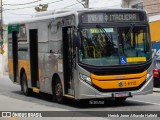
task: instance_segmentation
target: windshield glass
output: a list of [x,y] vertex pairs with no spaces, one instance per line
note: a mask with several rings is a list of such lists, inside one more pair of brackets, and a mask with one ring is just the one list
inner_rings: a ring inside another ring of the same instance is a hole
[[92,28],[86,28],[80,29],[80,40],[79,57],[79,61],[86,64],[97,66],[108,66],[124,64],[134,64],[141,63],[145,62],[150,59],[151,55],[149,37],[148,27],[141,27],[130,25],[132,26],[126,27],[114,27],[106,28],[108,27],[103,28],[98,27]]

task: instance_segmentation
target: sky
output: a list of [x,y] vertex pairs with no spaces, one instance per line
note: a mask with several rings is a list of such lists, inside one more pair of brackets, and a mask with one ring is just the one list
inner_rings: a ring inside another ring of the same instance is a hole
[[[83,8],[83,5],[78,2],[79,1],[81,2],[82,0],[2,0],[3,8],[3,22],[5,23],[9,23],[7,22],[18,20],[25,19],[33,17],[36,12],[34,8],[40,4],[48,4],[48,8],[47,10],[64,9],[71,8],[75,9],[76,8]],[[101,7],[110,8],[120,8],[121,4],[121,0],[89,0],[89,7],[92,8],[103,8]]]

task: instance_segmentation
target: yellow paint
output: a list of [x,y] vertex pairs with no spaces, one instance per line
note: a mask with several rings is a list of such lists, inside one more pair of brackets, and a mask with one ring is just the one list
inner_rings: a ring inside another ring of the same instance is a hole
[[18,65],[19,77],[20,75],[20,71],[23,67],[26,73],[28,81],[29,80],[31,80],[31,76],[30,67],[30,61],[28,60],[18,60]]
[[[29,80],[31,80],[31,76],[30,65],[30,61],[28,60],[18,60],[18,75],[20,78],[20,72],[23,67],[26,73],[28,81]],[[13,59],[9,59],[8,62],[9,75],[12,75],[13,77]],[[41,71],[39,66],[38,68],[39,74],[39,79],[41,75]]]
[[[120,80],[105,81],[101,81],[94,79],[92,79],[93,84],[103,89],[111,89],[122,88],[126,88],[137,87],[145,81],[146,77],[147,76],[142,76],[144,77],[134,79]],[[121,82],[123,83],[123,86],[119,86],[120,81]]]
[[13,117],[9,118],[9,120],[20,120],[20,118],[16,117]]
[[6,52],[2,49],[0,49],[0,54],[4,55],[3,54]]
[[91,30],[90,28],[90,33],[100,33],[101,31],[100,30],[96,28],[92,28]]
[[146,62],[146,57],[129,57],[131,58],[126,58],[127,60],[127,62]]
[[119,75],[113,75],[101,76],[95,75],[91,73],[91,78],[97,80],[105,80],[103,81],[112,80],[119,80],[123,79],[121,80],[126,79],[130,79],[139,78],[145,76],[147,73],[147,71],[142,72],[144,73],[133,74],[129,74]]
[[[39,82],[41,77],[42,78],[41,75],[42,77],[40,66],[38,64],[38,73],[39,77],[38,75],[39,79],[38,78]],[[42,80],[42,81],[43,81],[44,80]]]
[[13,76],[13,59],[8,59],[8,69],[9,75]]
[[[103,76],[99,76],[92,74],[91,75],[92,83],[97,86],[103,89],[109,89],[124,88],[138,87],[141,84],[146,80],[146,77],[147,71],[143,71],[145,72],[137,74],[117,75],[113,75]],[[121,82],[123,83],[123,86],[119,86],[120,81]]]
[[158,21],[150,22],[150,28],[151,38],[152,42],[155,41],[159,41],[160,39],[160,20],[156,20]]
[[33,86],[32,90],[33,92],[38,93],[39,93],[39,89],[38,88],[34,88]]
[[[142,29],[138,35],[138,44],[141,44],[145,42],[143,41],[145,38],[144,39],[145,35],[146,34],[143,34],[144,31]],[[137,38],[136,39],[137,41]]]
[[63,95],[66,97],[71,99],[75,99],[75,97],[70,95]]
[[54,70],[55,72],[58,71],[58,64],[55,64],[54,66]]

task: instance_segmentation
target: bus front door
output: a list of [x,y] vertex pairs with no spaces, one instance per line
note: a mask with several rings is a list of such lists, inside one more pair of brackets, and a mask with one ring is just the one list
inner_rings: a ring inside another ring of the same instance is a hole
[[64,84],[65,94],[71,95],[74,96],[74,71],[75,71],[74,68],[75,62],[74,64],[75,60],[74,62],[75,58],[74,59],[75,55],[75,50],[73,44],[73,28],[71,27],[63,27],[63,67],[64,77],[63,75],[64,79]]

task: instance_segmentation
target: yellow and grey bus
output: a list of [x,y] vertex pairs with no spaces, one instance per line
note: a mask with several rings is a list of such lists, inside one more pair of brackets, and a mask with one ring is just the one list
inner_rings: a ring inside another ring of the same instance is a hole
[[150,38],[149,23],[146,12],[142,10],[122,9],[81,9],[79,10],[58,10],[45,12],[36,14],[33,18],[27,19],[23,21],[11,22],[8,26],[8,45],[9,73],[10,79],[15,83],[21,85],[21,88],[25,95],[28,95],[33,92],[39,93],[41,92],[51,94],[58,103],[62,103],[66,97],[75,100],[100,98],[107,99],[112,99],[120,101],[124,101],[127,98],[136,95],[143,95],[153,93],[152,58],[151,43]]

